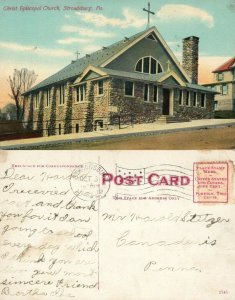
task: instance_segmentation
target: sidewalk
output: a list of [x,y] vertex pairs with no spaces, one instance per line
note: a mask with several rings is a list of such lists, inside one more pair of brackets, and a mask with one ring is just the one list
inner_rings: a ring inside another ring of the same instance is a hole
[[159,123],[135,124],[133,127],[129,126],[127,128],[110,130],[98,131],[60,135],[27,139],[4,141],[0,142],[0,149],[27,149],[27,147],[56,144],[86,142],[90,142],[104,139],[105,140],[116,138],[120,138],[132,136],[156,135],[161,134],[180,131],[187,131],[220,127],[235,126],[235,119],[206,119],[202,120],[195,120],[190,122],[176,123],[165,124]]

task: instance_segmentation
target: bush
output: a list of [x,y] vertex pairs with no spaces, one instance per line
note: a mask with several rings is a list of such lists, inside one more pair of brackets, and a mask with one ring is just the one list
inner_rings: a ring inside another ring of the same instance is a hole
[[235,119],[235,111],[215,111],[215,118],[218,119]]

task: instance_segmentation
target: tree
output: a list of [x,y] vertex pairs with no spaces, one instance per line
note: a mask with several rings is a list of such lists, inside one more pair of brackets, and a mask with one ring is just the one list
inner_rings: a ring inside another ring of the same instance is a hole
[[34,71],[31,71],[25,68],[23,68],[20,70],[15,69],[12,78],[10,75],[8,80],[10,85],[11,93],[10,97],[15,101],[16,106],[16,110],[17,120],[19,120],[23,119],[24,114],[25,110],[25,104],[26,106],[25,98],[21,95],[26,91],[35,83],[37,76]]

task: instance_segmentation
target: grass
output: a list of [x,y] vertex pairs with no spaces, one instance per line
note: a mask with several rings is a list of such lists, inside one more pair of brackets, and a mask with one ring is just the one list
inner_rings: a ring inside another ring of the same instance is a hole
[[204,129],[191,131],[160,134],[161,135],[131,137],[125,138],[117,138],[109,140],[105,140],[89,142],[59,144],[53,145],[47,145],[34,148],[32,147],[31,149],[65,150],[195,150],[204,149],[202,150],[211,149],[235,149],[235,126],[227,126],[223,128]]

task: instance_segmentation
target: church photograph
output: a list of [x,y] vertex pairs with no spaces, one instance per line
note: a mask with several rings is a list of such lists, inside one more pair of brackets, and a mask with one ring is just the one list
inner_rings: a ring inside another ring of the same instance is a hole
[[[193,1],[179,3],[175,0],[169,1],[161,0],[157,3],[140,0],[110,4],[107,0],[99,3],[89,0],[84,4],[71,0],[65,5],[62,0],[60,4],[53,0],[49,7],[36,0],[37,5],[19,6],[2,5],[4,23],[0,38],[1,69],[0,111],[9,103],[15,107],[17,120],[0,120],[0,147],[17,147],[21,149],[100,149],[152,149],[190,149],[207,148],[217,149],[234,147],[233,135],[235,121],[234,108],[235,103],[234,90],[234,53],[232,39],[233,5],[227,0],[226,4],[197,3]],[[225,17],[221,25],[221,11]],[[14,13],[14,27],[11,22]]]
[[183,122],[198,119],[209,119],[214,117],[214,96],[216,92],[212,89],[198,84],[199,37],[191,36],[183,38],[183,60],[181,64],[169,47],[157,28],[153,26],[110,45],[105,46],[99,50],[73,61],[60,71],[39,83],[24,94],[27,106],[25,121],[36,130],[43,130],[43,135],[57,135],[115,128],[119,122],[131,122],[135,124],[161,122]]

